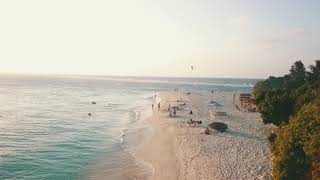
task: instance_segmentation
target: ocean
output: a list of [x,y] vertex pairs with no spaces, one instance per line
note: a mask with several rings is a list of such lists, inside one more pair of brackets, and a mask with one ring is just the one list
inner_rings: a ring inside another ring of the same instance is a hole
[[65,180],[82,179],[110,179],[114,180],[137,179],[142,179],[152,174],[153,167],[134,158],[134,151],[147,141],[152,133],[152,129],[145,120],[151,116],[151,105],[154,94],[161,91],[170,91],[176,88],[184,90],[211,91],[250,92],[253,86],[258,80],[254,79],[191,78],[137,77],[90,76],[69,75],[0,75],[0,82],[0,179],[28,179],[32,180],[39,179]]

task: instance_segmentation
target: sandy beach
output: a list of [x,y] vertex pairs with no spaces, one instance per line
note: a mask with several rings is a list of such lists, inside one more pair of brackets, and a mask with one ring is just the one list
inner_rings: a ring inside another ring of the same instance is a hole
[[[149,120],[154,132],[151,140],[144,145],[136,153],[137,158],[146,162],[153,166],[154,170],[153,175],[150,179],[157,180],[177,180],[239,179],[269,179],[271,171],[271,158],[270,151],[268,147],[267,134],[275,128],[262,123],[259,113],[251,113],[237,110],[233,103],[234,94],[226,92],[203,93],[192,91],[190,95],[185,92],[161,92],[155,101],[159,101],[161,105],[160,111],[156,106],[153,115]],[[203,133],[206,128],[211,122],[225,122],[230,128],[224,133],[217,133],[212,130],[209,136]],[[171,106],[178,106],[177,116],[173,118],[169,117],[168,107],[170,103]],[[203,121],[201,125],[188,125],[187,121],[191,119],[199,121]],[[214,111],[225,111],[229,116],[213,116]],[[209,105],[212,100],[222,105],[222,106]],[[191,109],[193,111],[193,115],[188,114]]]

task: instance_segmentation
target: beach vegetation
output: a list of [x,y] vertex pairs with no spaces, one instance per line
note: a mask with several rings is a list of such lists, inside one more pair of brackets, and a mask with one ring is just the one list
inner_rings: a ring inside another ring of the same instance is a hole
[[270,77],[264,81],[261,81],[257,83],[253,90],[258,111],[260,112],[264,123],[269,124],[273,124],[277,125],[284,124],[288,123],[289,118],[294,115],[306,104],[312,101],[320,92],[320,60],[317,60],[315,64],[310,66],[310,71],[306,71],[306,69],[302,62],[300,61],[295,62],[290,69],[290,73],[282,77]]
[[210,127],[215,130],[222,133],[223,132],[224,132],[228,129],[228,125],[224,123],[220,122],[214,122],[210,124],[209,123],[209,127]]
[[273,156],[273,170],[272,177],[277,180],[294,179],[292,180],[309,179],[316,180],[320,179],[320,60],[316,60],[314,65],[309,66],[308,72],[301,61],[295,62],[291,67],[289,74],[282,77],[270,77],[264,81],[257,83],[253,91],[256,101],[257,108],[260,113],[264,123],[269,124],[274,124],[278,126],[278,130],[270,134],[268,138]]
[[320,178],[320,161],[319,157],[320,153],[320,96],[311,103],[303,107],[297,114],[297,115],[291,118],[290,119],[287,125],[280,126],[276,135],[277,136],[268,136],[274,138],[270,142],[274,158],[273,159],[273,178],[276,179],[313,179]]

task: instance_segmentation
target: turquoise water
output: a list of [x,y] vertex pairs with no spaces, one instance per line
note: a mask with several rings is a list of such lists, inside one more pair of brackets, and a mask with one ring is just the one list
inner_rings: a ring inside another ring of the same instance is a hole
[[[1,75],[0,80],[0,99],[2,103],[0,110],[0,179],[131,179],[128,175],[134,172],[142,174],[149,169],[136,162],[130,151],[138,146],[152,131],[144,119],[150,115],[150,105],[155,92],[171,90],[177,87],[186,90],[207,91],[211,90],[245,92],[250,91],[257,80],[243,79],[212,79],[190,78],[150,78],[128,77],[80,76],[33,76]],[[92,104],[93,100],[97,104]],[[88,116],[89,112],[93,116]]]

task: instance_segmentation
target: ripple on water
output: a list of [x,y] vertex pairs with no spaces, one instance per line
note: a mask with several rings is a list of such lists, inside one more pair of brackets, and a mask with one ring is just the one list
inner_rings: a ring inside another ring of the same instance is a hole
[[[5,102],[5,106],[0,106],[0,179],[65,179],[69,180],[90,177],[102,177],[101,179],[116,177],[128,179],[140,179],[153,170],[152,168],[143,162],[135,161],[134,152],[146,139],[152,132],[143,119],[150,113],[144,109],[149,108],[155,91],[171,90],[176,88],[177,84],[183,88],[200,90],[219,89],[230,91],[237,89],[248,89],[247,87],[227,86],[225,84],[241,84],[248,81],[229,80],[218,85],[212,85],[214,80],[202,79],[188,79],[187,82],[192,81],[203,82],[196,85],[181,83],[187,80],[173,79],[169,81],[163,81],[160,77],[157,82],[148,77],[146,81],[121,81],[117,78],[95,77],[72,76],[68,77],[60,76],[0,76],[0,102]],[[93,116],[88,116],[89,112]],[[92,104],[93,100],[96,104]]]

